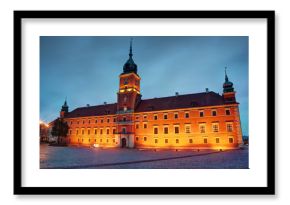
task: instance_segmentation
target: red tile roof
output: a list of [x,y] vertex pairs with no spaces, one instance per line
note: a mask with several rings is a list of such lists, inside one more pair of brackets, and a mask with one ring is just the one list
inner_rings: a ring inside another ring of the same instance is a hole
[[[212,106],[217,105],[221,105],[225,104],[222,96],[216,93],[211,91],[212,92],[207,92],[192,94],[181,95],[166,97],[149,99],[141,100],[139,104],[135,110],[135,112],[145,112],[152,111],[167,110],[197,107]],[[113,103],[115,104],[110,104],[94,106],[84,107],[78,108],[68,113],[65,117],[68,118],[94,116],[109,115],[116,114],[117,110],[117,103]]]

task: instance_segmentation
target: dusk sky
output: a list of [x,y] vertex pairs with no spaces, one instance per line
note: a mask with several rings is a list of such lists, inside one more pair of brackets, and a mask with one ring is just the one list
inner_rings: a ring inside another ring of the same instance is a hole
[[[141,89],[142,99],[172,96],[178,91],[180,95],[185,94],[204,92],[207,87],[211,91],[222,94],[223,84],[225,80],[224,73],[225,65],[227,69],[227,73],[230,81],[233,82],[237,100],[240,104],[240,112],[243,135],[248,135],[248,36],[227,36],[223,37],[207,36],[172,37],[168,36],[133,36],[133,58],[138,67],[138,74],[141,78]],[[59,116],[59,112],[66,97],[70,111],[88,104],[93,105],[103,104],[105,102],[114,104],[117,100],[119,77],[123,70],[123,65],[128,59],[130,36],[119,37],[109,36],[105,37],[49,36],[41,36],[40,41],[40,119],[46,122],[50,122]]]

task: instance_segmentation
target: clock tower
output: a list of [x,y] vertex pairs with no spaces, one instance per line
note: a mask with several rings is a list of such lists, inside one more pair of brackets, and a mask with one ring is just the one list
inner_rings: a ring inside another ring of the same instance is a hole
[[117,127],[118,133],[120,137],[120,147],[127,147],[134,148],[134,140],[135,136],[134,135],[135,131],[134,120],[134,111],[141,99],[140,88],[140,81],[141,79],[137,73],[137,66],[133,60],[132,55],[133,57],[132,50],[132,38],[130,42],[129,58],[123,67],[123,73],[120,74],[119,79],[120,77],[118,96],[117,103],[118,101],[117,110]]

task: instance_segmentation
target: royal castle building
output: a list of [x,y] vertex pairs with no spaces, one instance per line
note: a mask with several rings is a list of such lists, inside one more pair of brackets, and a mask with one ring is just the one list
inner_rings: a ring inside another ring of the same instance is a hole
[[233,83],[229,81],[227,74],[225,72],[225,81],[223,85],[223,95],[207,90],[204,92],[192,94],[170,96],[161,98],[146,99],[142,99],[140,87],[141,79],[137,71],[137,66],[133,60],[132,47],[132,43],[130,46],[129,58],[123,67],[123,71],[119,76],[119,89],[117,95],[117,103],[92,106],[81,107],[69,112],[66,100],[62,107],[60,115],[69,126],[67,141],[70,145],[80,145],[104,147],[152,148],[157,149],[161,148],[184,149],[229,149],[238,148],[242,141],[242,136],[239,112],[239,103],[236,101]]

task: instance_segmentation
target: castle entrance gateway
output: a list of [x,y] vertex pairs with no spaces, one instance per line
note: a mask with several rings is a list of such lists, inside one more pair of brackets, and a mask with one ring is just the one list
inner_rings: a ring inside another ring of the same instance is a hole
[[121,141],[121,148],[126,148],[127,146],[127,142],[126,138],[122,138]]

